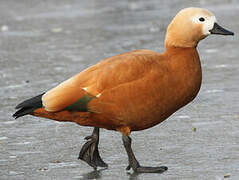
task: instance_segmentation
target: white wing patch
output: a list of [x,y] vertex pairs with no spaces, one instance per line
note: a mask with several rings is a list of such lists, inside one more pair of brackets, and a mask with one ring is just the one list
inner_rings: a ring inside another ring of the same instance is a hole
[[87,92],[87,87],[85,87],[81,89],[83,89],[83,90]]
[[85,87],[81,89],[83,90],[87,93],[92,95],[98,98],[101,96],[101,93],[95,94],[97,93],[94,93],[89,90],[91,88]]
[[101,93],[100,93],[95,96],[98,98],[101,96]]

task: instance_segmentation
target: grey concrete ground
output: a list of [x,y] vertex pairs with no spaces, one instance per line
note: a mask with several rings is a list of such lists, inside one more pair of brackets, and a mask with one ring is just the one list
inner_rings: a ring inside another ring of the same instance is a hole
[[[127,0],[118,1],[96,0],[79,1],[75,0],[0,0],[0,128],[0,180],[39,180],[102,179],[106,180],[119,179],[148,179],[152,180],[165,179],[198,179],[213,180],[228,179],[239,180],[239,60],[239,37],[239,2],[235,0],[199,0],[195,1],[187,0],[175,0],[169,1],[149,0],[145,1]],[[43,92],[100,60],[113,55],[131,50],[142,48],[163,51],[163,43],[166,27],[174,15],[181,9],[190,6],[197,6],[207,8],[216,14],[218,22],[236,33],[235,37],[212,36],[201,42],[198,48],[201,56],[203,71],[203,84],[198,97],[190,104],[175,114],[163,123],[153,128],[132,134],[133,142],[133,148],[142,165],[166,165],[170,169],[164,174],[134,174],[125,172],[127,164],[127,157],[121,142],[121,135],[116,132],[101,130],[100,151],[104,159],[109,165],[109,169],[95,172],[83,162],[77,160],[79,151],[84,142],[84,137],[91,133],[92,128],[78,126],[71,123],[61,123],[29,116],[16,120],[11,117],[15,105],[25,99]]]

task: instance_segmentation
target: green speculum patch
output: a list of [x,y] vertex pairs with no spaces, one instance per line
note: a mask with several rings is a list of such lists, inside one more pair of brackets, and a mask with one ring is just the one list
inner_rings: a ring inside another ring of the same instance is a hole
[[65,110],[72,111],[76,111],[87,112],[88,110],[87,106],[90,101],[95,98],[96,98],[96,97],[89,95],[85,94],[87,95],[85,95],[77,101],[74,103],[66,107]]

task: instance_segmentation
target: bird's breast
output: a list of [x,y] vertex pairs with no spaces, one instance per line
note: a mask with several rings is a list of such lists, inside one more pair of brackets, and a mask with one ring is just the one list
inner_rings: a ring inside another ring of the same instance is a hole
[[130,127],[131,131],[146,129],[156,125],[163,121],[172,114],[195,98],[200,88],[201,82],[201,70],[200,61],[197,53],[188,52],[186,55],[181,54],[171,57],[167,57],[152,69],[140,79],[124,84],[103,92],[99,99],[93,100],[90,104],[90,108],[94,112],[99,112],[93,117],[97,120],[95,122],[104,121],[106,128],[107,124],[112,129],[124,126]]

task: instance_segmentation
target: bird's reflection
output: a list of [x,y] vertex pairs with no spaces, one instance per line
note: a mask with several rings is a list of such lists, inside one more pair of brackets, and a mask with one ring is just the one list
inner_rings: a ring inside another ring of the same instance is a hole
[[[146,174],[144,173],[140,173],[132,172],[134,173],[127,172],[128,177],[129,175],[129,180],[137,180],[142,178],[138,178],[140,177],[140,174]],[[163,174],[161,173],[156,173],[159,174]]]
[[138,180],[139,173],[132,172],[134,173],[127,172],[128,177],[129,175],[129,180]]
[[101,171],[107,170],[106,169],[108,168],[104,168],[104,169],[95,170],[88,173],[82,174],[82,178],[79,179],[89,180],[98,179],[96,180],[101,179],[101,174],[102,176]]

